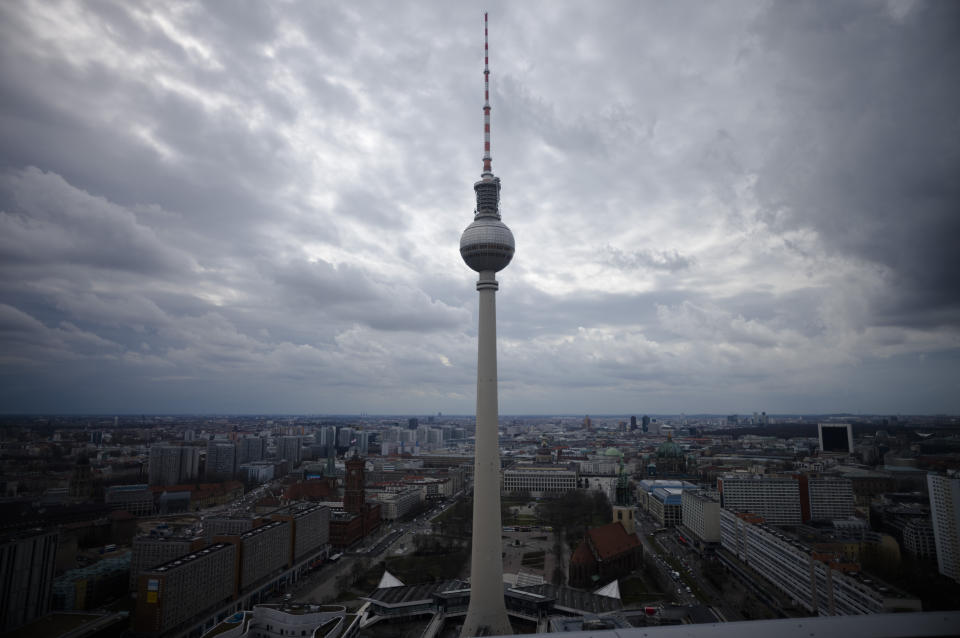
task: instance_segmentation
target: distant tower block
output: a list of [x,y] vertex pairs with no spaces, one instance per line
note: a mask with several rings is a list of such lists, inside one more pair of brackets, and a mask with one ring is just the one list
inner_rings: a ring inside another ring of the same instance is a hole
[[460,243],[461,256],[470,268],[480,273],[477,288],[479,296],[476,432],[470,602],[460,638],[482,635],[501,635],[513,633],[505,608],[502,556],[499,477],[498,416],[495,291],[499,288],[494,274],[509,265],[514,253],[514,239],[510,230],[500,219],[499,206],[500,180],[492,174],[490,148],[489,65],[488,56],[487,18],[485,13],[484,82],[485,86],[483,171],[480,180],[474,184],[477,204],[474,221],[463,232]]

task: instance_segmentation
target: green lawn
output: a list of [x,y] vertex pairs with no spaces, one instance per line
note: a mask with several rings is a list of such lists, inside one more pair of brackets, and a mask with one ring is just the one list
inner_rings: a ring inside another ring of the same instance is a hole
[[649,598],[649,592],[643,579],[638,576],[630,576],[619,581],[619,585],[622,603],[625,607],[629,605],[642,603]]

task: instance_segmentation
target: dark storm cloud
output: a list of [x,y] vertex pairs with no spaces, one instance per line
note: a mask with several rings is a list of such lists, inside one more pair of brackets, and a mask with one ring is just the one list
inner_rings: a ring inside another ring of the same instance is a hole
[[190,256],[162,242],[153,230],[140,224],[132,213],[105,200],[74,189],[59,176],[31,167],[24,170],[0,176],[0,258],[10,267],[23,269],[39,264],[80,265],[142,273],[158,273],[189,270],[192,260]]
[[[473,409],[476,359],[476,278],[456,253],[459,234],[470,221],[481,150],[480,10],[436,1],[394,9],[330,3],[153,5],[123,2],[41,4],[9,2],[0,10],[0,410],[461,411]],[[948,5],[913,5],[892,14],[884,4],[620,3],[597,6],[492,3],[493,166],[504,181],[502,213],[518,239],[517,257],[498,279],[504,412],[654,410],[843,409],[843,400],[920,410],[956,405],[936,377],[957,366],[956,256],[943,250],[956,228],[957,94],[949,72],[957,65],[956,10]]]
[[776,228],[813,228],[832,252],[854,256],[886,268],[897,294],[879,299],[876,307],[881,321],[906,325],[955,324],[960,318],[960,255],[955,246],[960,230],[960,128],[956,122],[960,106],[960,86],[954,77],[960,65],[960,6],[950,2],[915,3],[901,20],[890,14],[883,3],[773,3],[754,26],[764,48],[765,61],[756,68],[774,79],[778,107],[790,115],[789,124],[783,127],[756,185],[770,223]]

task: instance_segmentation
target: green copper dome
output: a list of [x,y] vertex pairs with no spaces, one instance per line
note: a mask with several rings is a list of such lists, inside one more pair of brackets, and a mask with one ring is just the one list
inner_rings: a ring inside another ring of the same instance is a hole
[[677,458],[683,456],[683,452],[679,445],[678,445],[669,439],[661,444],[657,450],[656,455],[659,458]]

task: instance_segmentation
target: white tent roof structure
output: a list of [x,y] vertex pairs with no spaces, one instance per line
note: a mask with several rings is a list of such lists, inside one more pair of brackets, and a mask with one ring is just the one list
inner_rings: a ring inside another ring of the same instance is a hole
[[621,598],[620,592],[618,584],[618,580],[615,580],[594,592],[597,595],[608,597],[620,600]]
[[402,582],[388,571],[386,569],[382,576],[378,585],[378,589],[395,587],[404,586]]

